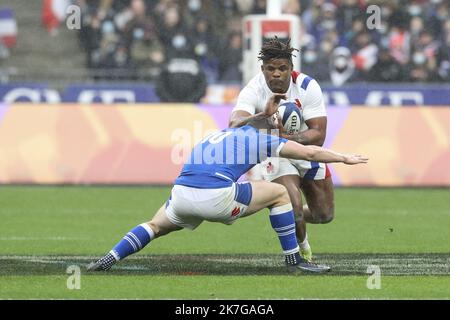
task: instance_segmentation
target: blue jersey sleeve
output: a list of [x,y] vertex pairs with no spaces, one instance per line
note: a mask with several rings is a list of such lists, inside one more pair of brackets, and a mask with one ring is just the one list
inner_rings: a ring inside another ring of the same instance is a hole
[[278,157],[281,149],[288,140],[274,135],[265,134],[263,133],[259,133],[259,142],[258,146],[259,148],[258,152],[260,156],[260,161],[264,160],[268,157]]

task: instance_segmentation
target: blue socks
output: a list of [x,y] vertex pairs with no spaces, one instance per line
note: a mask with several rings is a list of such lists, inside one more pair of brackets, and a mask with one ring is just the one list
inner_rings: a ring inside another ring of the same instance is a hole
[[286,256],[294,254],[299,251],[299,248],[296,236],[295,229],[295,219],[291,203],[277,207],[271,209],[269,217],[273,228],[278,235],[280,242],[283,251]]
[[117,261],[121,260],[129,255],[137,252],[143,248],[154,238],[154,234],[153,230],[149,227],[147,223],[144,223],[137,226],[125,235],[122,240],[117,243],[116,245],[110,252],[114,257]]
[[[297,263],[297,258],[299,250],[295,229],[295,220],[291,203],[277,207],[271,209],[269,217],[272,226],[279,238],[280,243],[288,263],[293,264]],[[117,261],[121,260],[130,255],[137,252],[146,246],[154,237],[154,233],[147,223],[144,223],[137,226],[125,235],[114,247],[107,256],[112,257]],[[115,261],[111,261],[111,266]],[[291,261],[291,256],[294,258]]]

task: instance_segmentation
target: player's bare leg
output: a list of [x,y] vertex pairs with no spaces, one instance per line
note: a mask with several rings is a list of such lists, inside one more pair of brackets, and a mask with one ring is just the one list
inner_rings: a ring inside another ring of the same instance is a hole
[[309,180],[303,179],[301,183],[301,188],[307,203],[303,208],[303,212],[304,218],[307,223],[318,224],[323,224],[331,222],[334,217],[334,191],[332,179],[330,176],[322,180]]
[[252,198],[250,203],[244,215],[240,217],[246,217],[251,215],[265,208],[269,208],[281,206],[291,203],[285,188],[282,186],[272,183],[264,181],[251,181],[252,189]]
[[165,211],[165,205],[163,205],[157,212],[153,218],[147,223],[154,233],[154,237],[155,239],[161,236],[163,236],[171,232],[180,230],[184,228],[182,228],[174,224],[169,220]]
[[138,225],[124,236],[122,240],[120,240],[112,250],[103,257],[95,262],[91,263],[87,268],[88,271],[105,271],[110,269],[115,263],[131,254],[133,254],[139,251],[147,245],[150,241],[174,231],[181,230],[182,228],[172,223],[167,217],[165,210],[165,205],[163,205],[157,212],[151,221]]

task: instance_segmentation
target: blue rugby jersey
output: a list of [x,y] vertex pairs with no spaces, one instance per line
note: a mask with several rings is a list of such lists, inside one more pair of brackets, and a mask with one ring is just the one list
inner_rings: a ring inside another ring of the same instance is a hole
[[287,139],[265,133],[250,126],[244,126],[239,128],[229,128],[210,135],[205,138],[194,147],[190,155],[189,159],[183,167],[181,172],[174,184],[198,188],[222,188],[231,186],[233,182],[235,182],[245,173],[258,163],[262,162],[268,157],[278,156],[277,152],[287,141]]

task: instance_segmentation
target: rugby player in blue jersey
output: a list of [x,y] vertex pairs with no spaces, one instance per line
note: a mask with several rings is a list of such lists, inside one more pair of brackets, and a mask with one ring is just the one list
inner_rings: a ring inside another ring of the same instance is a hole
[[368,159],[357,155],[342,154],[313,145],[305,146],[270,133],[276,132],[266,129],[275,128],[273,116],[277,110],[280,100],[287,98],[282,94],[275,94],[268,101],[265,111],[241,128],[229,128],[208,136],[194,147],[189,158],[175,182],[170,197],[150,221],[138,225],[128,233],[102,258],[88,266],[89,271],[108,270],[118,261],[142,249],[152,240],[183,228],[194,229],[204,221],[216,222],[231,224],[239,218],[249,216],[266,208],[270,209],[269,220],[279,239],[289,272],[299,269],[315,272],[329,271],[329,267],[317,265],[304,259],[300,255],[295,230],[295,219],[288,192],[283,185],[265,181],[237,182],[239,178],[254,166],[269,157],[280,157],[328,163],[333,162],[341,162],[350,165],[368,162]]

